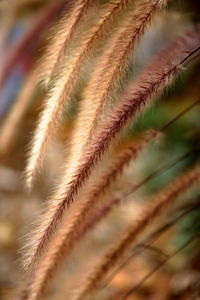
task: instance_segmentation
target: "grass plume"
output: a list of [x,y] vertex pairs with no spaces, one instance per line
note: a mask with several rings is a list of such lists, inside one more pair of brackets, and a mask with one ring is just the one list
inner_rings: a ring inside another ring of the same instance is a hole
[[184,193],[196,183],[200,180],[200,168],[198,165],[191,170],[183,174],[172,183],[163,191],[160,192],[150,203],[146,213],[135,223],[128,226],[123,233],[121,237],[114,247],[109,250],[99,263],[94,272],[90,274],[87,278],[85,283],[80,290],[74,298],[77,300],[86,299],[89,294],[97,288],[111,268],[117,264],[123,255],[127,253],[127,252],[133,244],[133,243],[138,237],[147,227],[151,223],[166,210],[168,206],[173,204],[176,199]]
[[[181,62],[189,57],[193,51],[191,48],[191,43],[189,46],[184,40],[184,43],[180,45],[179,52],[173,59],[171,62],[167,56],[166,62],[161,69],[160,65],[157,67],[155,65],[153,70],[149,73],[144,72],[136,82],[122,98],[115,110],[111,114],[107,122],[102,127],[92,140],[78,166],[75,165],[72,174],[74,175],[69,177],[68,168],[62,177],[59,187],[52,197],[51,204],[46,214],[42,217],[42,221],[34,238],[32,248],[28,254],[27,266],[34,261],[39,255],[51,236],[60,221],[67,206],[73,201],[79,190],[83,185],[90,174],[96,163],[100,160],[102,156],[116,136],[120,133],[122,129],[126,127],[130,120],[135,119],[148,105],[152,103],[152,97],[156,92],[169,84],[169,82],[182,68]],[[193,42],[196,44],[196,38],[198,41],[198,33],[197,31]],[[158,67],[159,71],[157,72]]]
[[[90,140],[92,135],[95,131],[98,121],[101,117],[103,108],[107,103],[112,91],[119,81],[126,69],[129,58],[138,42],[142,37],[147,26],[151,21],[156,12],[161,8],[161,2],[163,5],[163,1],[154,1],[144,0],[136,8],[127,18],[113,38],[109,43],[93,73],[91,74],[91,78],[88,83],[80,105],[80,110],[76,121],[72,143],[71,152],[76,154],[75,160],[77,160],[77,154],[80,153],[80,157],[85,147]],[[74,159],[72,153],[71,162]],[[80,140],[82,141],[80,146]]]
[[[57,233],[50,244],[44,258],[40,260],[37,266],[35,275],[31,282],[29,295],[35,294],[34,298],[29,298],[32,300],[37,298],[47,284],[48,280],[52,277],[60,260],[70,254],[76,242],[82,235],[86,233],[89,228],[88,226],[91,222],[90,217],[91,213],[101,198],[100,198],[110,186],[112,182],[116,180],[122,172],[124,168],[132,159],[136,159],[138,155],[146,146],[150,140],[157,137],[159,133],[155,131],[150,131],[145,134],[144,138],[134,143],[129,144],[123,149],[122,153],[118,155],[107,171],[103,173],[97,183],[93,184],[89,189],[81,198],[73,210],[72,214],[67,219],[67,223],[59,228]],[[97,214],[96,220],[103,218],[103,212],[108,213],[112,206],[118,204],[115,200],[101,209],[103,210]],[[40,276],[37,275],[39,271]],[[89,218],[89,224],[88,222],[88,216]]]
[[[68,11],[64,14],[59,23],[56,27],[55,31],[52,35],[53,37],[51,42],[43,59],[39,78],[47,87],[50,81],[54,75],[64,57],[65,50],[68,44],[73,37],[73,35],[77,28],[80,23],[87,12],[93,1],[91,0],[79,0],[72,3],[72,8],[69,13]],[[59,34],[59,39],[58,37]]]
[[27,167],[25,171],[26,177],[26,184],[29,189],[31,189],[35,176],[42,166],[44,156],[49,141],[54,135],[61,119],[64,107],[70,100],[71,93],[75,85],[80,69],[85,61],[85,59],[91,51],[100,37],[101,37],[112,20],[127,4],[131,0],[116,0],[105,5],[103,11],[98,19],[96,24],[87,32],[83,40],[71,56],[67,62],[67,67],[63,67],[50,92],[47,98],[42,112],[31,144]]

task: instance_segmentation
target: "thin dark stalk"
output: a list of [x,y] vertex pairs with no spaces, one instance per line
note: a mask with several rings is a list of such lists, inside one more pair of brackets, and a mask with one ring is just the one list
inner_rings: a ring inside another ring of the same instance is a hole
[[194,58],[198,57],[200,53],[197,54],[197,56],[195,55],[198,51],[199,53],[200,47],[200,46],[198,47],[193,51],[185,58],[180,62],[180,65],[184,65],[190,63]]
[[174,226],[185,217],[200,207],[200,198],[198,198],[197,202],[193,203],[195,204],[189,205],[186,209],[185,207],[179,208],[182,210],[183,208],[183,210],[179,215],[174,217],[159,228],[150,234],[148,237],[143,240],[132,249],[130,255],[128,255],[125,259],[112,273],[103,285],[102,288],[105,288],[111,281],[116,274],[123,268],[124,268],[128,261],[137,255],[141,255],[145,250],[145,248],[141,250],[139,245],[145,245],[145,247],[149,246],[157,240],[163,232],[165,232],[169,229]]
[[157,247],[150,245],[148,245],[141,243],[137,245],[137,248],[145,250],[148,250],[155,253],[155,254],[160,256],[161,257],[169,258],[168,257],[170,256]]
[[182,111],[170,121],[162,127],[161,127],[160,131],[162,132],[166,130],[173,125],[175,125],[173,124],[188,112],[195,107],[200,104],[200,99],[198,99],[198,100],[194,102]]
[[180,247],[175,251],[168,257],[165,259],[158,265],[151,270],[140,282],[126,293],[121,299],[122,300],[124,300],[128,298],[128,297],[142,286],[146,280],[148,280],[151,276],[155,274],[155,272],[159,270],[162,267],[171,259],[187,247],[193,242],[198,239],[199,239],[199,236],[195,236],[197,235],[193,236]]
[[140,182],[134,186],[129,189],[129,190],[125,192],[123,197],[126,197],[130,195],[142,187],[152,179],[156,177],[162,173],[164,170],[164,172],[167,171],[178,164],[179,163],[188,158],[192,155],[197,152],[198,154],[200,147],[200,145],[193,148],[187,152],[177,159],[170,162],[158,168],[153,172],[147,176]]

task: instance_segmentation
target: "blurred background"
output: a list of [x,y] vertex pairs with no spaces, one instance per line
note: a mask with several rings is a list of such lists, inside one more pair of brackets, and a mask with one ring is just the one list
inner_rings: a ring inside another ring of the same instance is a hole
[[[28,193],[24,190],[23,171],[25,166],[28,146],[47,91],[35,84],[35,71],[37,64],[49,41],[49,30],[59,18],[63,10],[67,9],[68,1],[40,0],[0,0],[0,141],[0,299],[13,299],[13,291],[22,277],[22,273],[19,250],[24,245],[24,237],[29,230],[29,225],[34,222],[40,212],[49,193],[54,185],[66,154],[65,150],[80,99],[81,91],[85,84],[84,75],[74,97],[75,98],[59,130],[58,137],[50,146],[45,164],[45,169],[32,192]],[[129,222],[141,212],[145,201],[149,200],[150,196],[158,191],[172,181],[179,173],[199,160],[199,151],[192,151],[189,156],[170,168],[166,168],[146,184],[105,218],[83,241],[63,267],[62,271],[47,295],[47,299],[70,299],[70,292],[77,287],[78,280],[90,266],[97,261],[98,257],[107,246],[111,244],[111,239],[117,239],[118,232]],[[199,144],[200,128],[200,107],[198,103],[181,118],[165,131],[164,136],[156,143],[152,143],[145,152],[141,154],[137,160],[128,167],[120,180],[113,189],[124,189],[134,181],[139,182],[158,168],[179,158]],[[174,299],[200,299],[200,253],[198,240],[188,246],[140,285],[128,299],[151,299],[155,300]],[[101,294],[99,299],[109,299],[116,300],[137,281],[138,283],[170,253],[178,247],[194,233],[200,234],[200,208],[198,207],[189,213],[163,234],[154,245],[156,249],[144,249],[117,272],[109,284]],[[126,134],[127,139],[134,140],[142,132],[148,129],[154,129],[159,130],[181,111],[200,98],[200,60],[196,59],[160,98],[156,105],[141,117],[134,126],[130,126]],[[158,16],[151,27],[147,32],[137,51],[136,59],[130,66],[130,73],[137,72],[150,61],[154,54],[163,47],[178,34],[195,27],[200,20],[200,0],[178,0],[171,3],[165,13]],[[197,198],[198,192],[196,190],[183,197],[193,202]],[[97,5],[93,15],[98,14],[98,10],[105,1],[97,1]],[[92,63],[86,63],[85,72],[90,72]]]

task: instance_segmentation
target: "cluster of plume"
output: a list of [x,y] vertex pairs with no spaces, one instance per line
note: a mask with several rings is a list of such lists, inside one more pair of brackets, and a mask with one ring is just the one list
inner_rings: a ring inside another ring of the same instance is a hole
[[[200,45],[200,25],[189,26],[163,45],[163,49],[157,50],[154,58],[138,72],[134,63],[144,37],[157,17],[165,18],[166,12],[172,1],[162,0],[110,0],[103,4],[98,1],[84,0],[51,2],[51,4],[35,23],[34,29],[27,33],[23,43],[11,54],[0,75],[0,86],[4,82],[9,70],[20,56],[20,51],[30,40],[53,16],[53,11],[62,11],[60,19],[51,31],[51,39],[43,57],[39,61],[12,109],[2,125],[0,133],[0,149],[4,149],[5,139],[8,144],[14,134],[15,129],[28,104],[27,100],[33,91],[35,84],[40,83],[45,90],[47,95],[30,142],[26,167],[24,175],[28,190],[32,189],[36,178],[40,176],[51,141],[57,136],[64,114],[74,100],[73,94],[76,89],[81,74],[91,57],[93,63],[81,96],[70,139],[66,144],[67,153],[61,174],[47,202],[45,211],[39,219],[23,251],[22,258],[26,280],[17,297],[22,300],[31,300],[42,299],[48,285],[55,277],[63,261],[67,259],[73,251],[77,243],[116,207],[154,176],[156,172],[137,184],[130,184],[125,190],[115,193],[112,188],[126,170],[148,147],[152,140],[162,142],[165,130],[195,106],[200,103],[199,99],[172,119],[162,127],[155,130],[146,130],[136,139],[127,142],[125,138],[128,127],[135,124],[139,116],[143,114],[158,100],[162,98],[163,92],[177,77],[198,60]],[[113,244],[99,260],[98,264],[86,277],[72,298],[78,300],[94,299],[99,290],[113,267],[117,268],[130,249],[157,219],[175,206],[180,198],[200,180],[200,165],[197,163],[174,179],[171,183],[150,199],[142,215],[128,225]],[[127,80],[131,62],[134,76]],[[91,20],[91,14],[95,14],[95,20]],[[105,167],[106,156],[110,158]]]

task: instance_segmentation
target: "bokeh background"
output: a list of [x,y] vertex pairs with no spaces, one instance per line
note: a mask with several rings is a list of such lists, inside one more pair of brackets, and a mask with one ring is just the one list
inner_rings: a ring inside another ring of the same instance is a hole
[[[19,249],[24,245],[25,236],[29,231],[29,225],[34,222],[56,181],[67,153],[66,149],[81,96],[81,92],[85,84],[87,76],[82,76],[70,108],[66,113],[57,138],[50,146],[45,164],[45,170],[41,175],[33,191],[29,194],[24,190],[23,171],[25,166],[28,146],[47,91],[35,84],[35,68],[48,43],[49,31],[59,18],[64,7],[63,1],[37,0],[0,0],[0,67],[1,71],[0,84],[0,243],[0,299],[14,299],[13,292],[23,276],[21,266]],[[71,257],[66,262],[60,274],[47,295],[47,299],[70,299],[71,291],[78,286],[79,279],[83,277],[86,270],[96,262],[103,251],[111,243],[112,239],[117,239],[118,233],[125,225],[141,212],[145,201],[149,200],[151,195],[162,188],[182,171],[199,160],[199,151],[193,151],[187,158],[182,160],[174,166],[166,169],[147,183],[135,194],[115,208],[79,245]],[[194,148],[199,143],[200,129],[200,106],[196,105],[191,110],[166,131],[160,141],[151,144],[145,152],[140,155],[137,161],[131,164],[113,189],[117,190],[124,189],[134,182],[138,182],[160,167],[175,160]],[[155,300],[174,299],[200,299],[200,257],[199,244],[197,240],[171,260],[140,286],[129,299],[151,299]],[[98,298],[117,300],[123,292],[132,287],[135,282],[139,282],[161,261],[164,256],[182,243],[195,232],[200,234],[200,209],[197,208],[163,234],[156,244],[160,248],[160,253],[150,249],[145,249],[117,273],[109,285]],[[170,4],[166,12],[160,14],[146,34],[137,51],[136,58],[130,65],[130,76],[134,76],[143,66],[147,64],[156,53],[178,34],[195,27],[200,20],[200,0],[177,0]],[[136,125],[130,127],[126,134],[127,138],[134,140],[139,134],[147,129],[154,129],[158,130],[168,122],[178,113],[200,97],[200,60],[196,59],[160,98],[156,105],[139,118]],[[86,64],[83,75],[90,72],[97,56],[94,55]],[[91,17],[95,18],[101,8],[101,2],[107,1],[98,1]],[[185,199],[195,200],[197,190],[187,195]],[[54,5],[51,16],[47,14],[49,7]],[[101,46],[97,53],[101,52]]]

